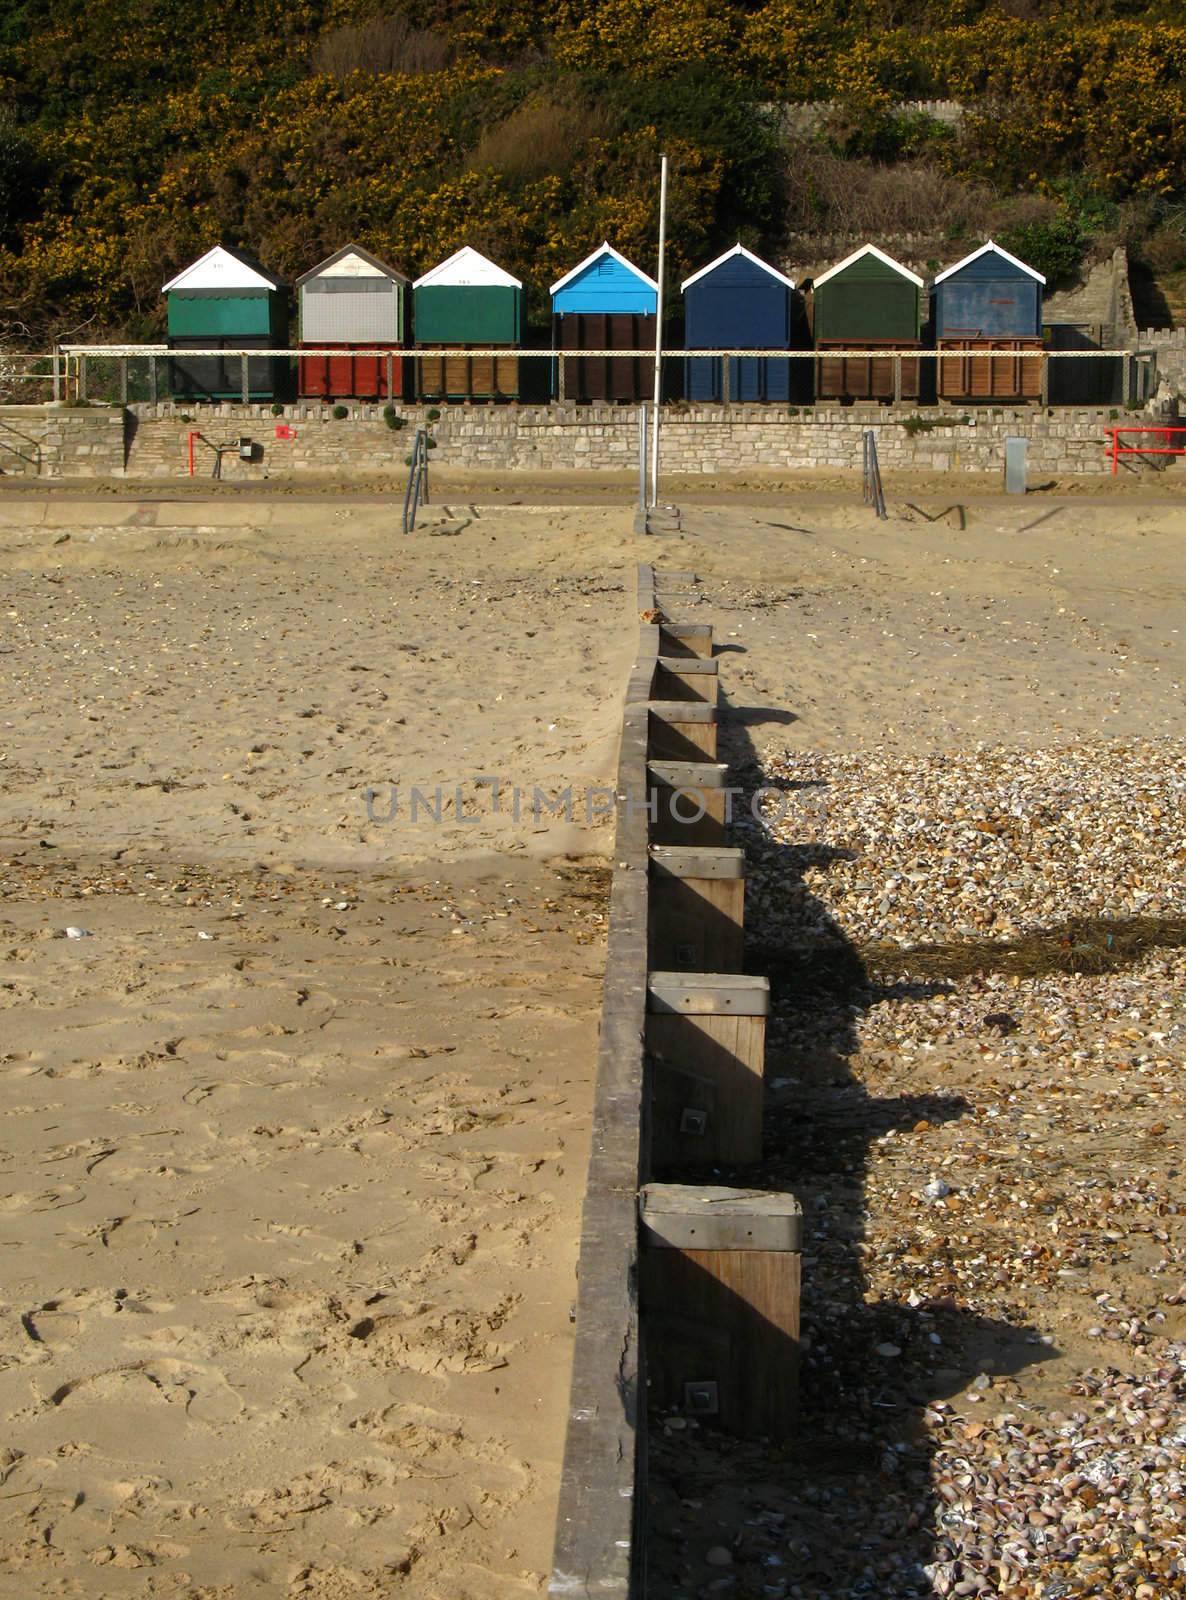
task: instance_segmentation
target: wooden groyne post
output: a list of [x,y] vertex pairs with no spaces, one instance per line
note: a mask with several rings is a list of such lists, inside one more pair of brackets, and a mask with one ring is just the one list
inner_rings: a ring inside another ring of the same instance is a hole
[[716,761],[718,697],[711,624],[684,621],[675,614],[695,591],[692,573],[670,573],[660,580],[645,564],[638,573],[639,643],[624,706],[616,789],[616,830],[591,1152],[582,1219],[573,1369],[550,1593],[593,1600],[642,1600],[647,1399],[738,1432],[781,1437],[793,1426],[797,1388],[802,1217],[793,1195],[678,1183],[680,1166],[716,1161],[742,1165],[760,1159],[767,982],[744,973],[744,857],[727,842],[727,767]]

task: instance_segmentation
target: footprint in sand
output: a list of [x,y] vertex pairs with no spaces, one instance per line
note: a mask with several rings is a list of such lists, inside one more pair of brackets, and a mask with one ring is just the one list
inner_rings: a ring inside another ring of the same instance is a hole
[[428,1375],[487,1372],[506,1366],[508,1353],[517,1347],[517,1341],[501,1342],[492,1338],[519,1304],[519,1296],[507,1295],[488,1312],[462,1310],[444,1311],[432,1308],[412,1318],[389,1316],[361,1319],[351,1330],[352,1336],[365,1342],[368,1354],[383,1365],[400,1367]]
[[224,1373],[215,1366],[167,1358],[155,1358],[121,1365],[65,1381],[44,1397],[44,1407],[56,1409],[82,1403],[89,1407],[117,1402],[119,1417],[126,1416],[129,1406],[139,1411],[156,1401],[179,1409],[186,1421],[215,1426],[234,1420],[247,1408],[230,1386]]

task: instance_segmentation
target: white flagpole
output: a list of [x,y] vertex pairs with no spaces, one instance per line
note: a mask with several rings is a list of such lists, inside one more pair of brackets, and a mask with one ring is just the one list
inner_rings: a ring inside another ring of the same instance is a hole
[[664,154],[661,159],[658,263],[655,361],[654,366],[653,431],[651,469],[651,505],[658,505],[660,411],[661,407],[661,369],[664,290],[665,228],[667,191],[667,158]]

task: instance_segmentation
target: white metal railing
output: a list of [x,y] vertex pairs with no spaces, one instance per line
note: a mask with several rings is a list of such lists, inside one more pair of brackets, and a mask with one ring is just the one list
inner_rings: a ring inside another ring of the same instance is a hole
[[[11,385],[42,384],[55,401],[88,400],[93,389],[101,388],[113,403],[156,402],[168,395],[168,371],[160,373],[160,362],[214,357],[240,363],[238,388],[245,404],[250,402],[251,361],[335,357],[375,358],[387,362],[389,398],[396,361],[416,366],[450,357],[556,362],[556,400],[564,400],[567,361],[584,358],[635,361],[721,360],[721,404],[733,402],[732,364],[737,361],[760,360],[818,364],[825,359],[890,361],[894,375],[893,398],[918,399],[902,393],[902,364],[973,358],[991,363],[1041,362],[1040,403],[1049,403],[1049,375],[1053,364],[1108,360],[1121,363],[1120,399],[1084,403],[1142,403],[1156,388],[1157,354],[1154,350],[1106,349],[939,350],[904,347],[804,349],[679,348],[654,350],[529,348],[515,346],[374,348],[362,345],[345,350],[326,346],[255,349],[204,347],[176,349],[164,344],[111,344],[63,344],[51,353],[4,352],[4,382]],[[112,361],[118,365],[101,383],[101,363]],[[991,402],[995,395],[976,397]]]

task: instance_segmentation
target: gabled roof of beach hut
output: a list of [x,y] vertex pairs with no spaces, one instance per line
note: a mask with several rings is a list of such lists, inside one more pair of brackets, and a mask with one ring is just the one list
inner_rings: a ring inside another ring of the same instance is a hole
[[991,252],[1013,267],[1044,285],[1047,281],[1044,275],[1015,256],[990,239],[979,248],[937,275],[933,281],[936,286],[952,276],[962,271]]
[[793,280],[766,262],[739,243],[683,281],[680,292],[684,292],[735,258],[742,258],[781,283],[791,290],[795,287]]
[[610,277],[616,282],[627,282],[636,280],[657,293],[658,283],[650,277],[606,241],[571,270],[551,285],[550,294],[554,297],[597,268],[598,274]]
[[864,258],[871,258],[885,267],[907,279],[921,289],[924,285],[924,280],[917,274],[872,244],[866,244],[815,278],[813,287],[817,290],[829,281],[855,265]]
[[287,288],[287,283],[244,254],[218,244],[177,274],[162,287],[161,293],[219,290],[229,293],[276,292]]
[[406,275],[362,247],[355,244],[347,244],[317,265],[303,273],[294,280],[298,288],[310,280],[322,276],[340,278],[358,278],[362,279],[383,277],[400,284],[407,284],[411,281]]
[[466,245],[414,281],[414,289],[429,287],[500,287],[522,289],[522,282],[471,247]]

